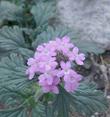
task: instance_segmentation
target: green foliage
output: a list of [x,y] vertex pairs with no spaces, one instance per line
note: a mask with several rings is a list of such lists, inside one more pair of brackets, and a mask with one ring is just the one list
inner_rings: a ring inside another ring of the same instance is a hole
[[97,55],[103,53],[105,52],[103,51],[105,51],[103,47],[101,47],[97,44],[91,41],[75,40],[73,40],[73,44],[74,42],[76,46],[79,47],[82,52],[87,53],[92,53],[90,52],[97,54]]
[[49,19],[53,18],[53,17],[55,13],[55,9],[53,5],[51,4],[39,2],[39,3],[32,7],[31,12],[33,14],[36,24],[37,27],[41,27],[45,25],[49,25],[48,24]]
[[11,54],[10,57],[6,57],[2,58],[1,62],[0,63],[0,84],[2,88],[2,86],[5,87],[3,86],[14,87],[20,88],[27,85],[28,85],[29,80],[28,82],[27,77],[25,74],[26,68],[25,64],[24,66],[24,62],[23,58],[19,55],[15,54]]
[[65,27],[58,27],[54,28],[52,27],[48,27],[48,28],[37,36],[35,41],[33,41],[32,45],[35,49],[36,47],[37,46],[42,43],[47,42],[50,40],[55,39],[57,37],[62,37],[66,35],[70,37],[71,37],[71,39],[76,46],[79,47],[82,52],[86,53],[90,53],[92,52],[98,55],[99,54],[103,53],[105,50],[97,44],[91,41],[86,41],[75,39],[74,35],[75,35],[71,30]]
[[73,102],[75,103],[75,108],[78,113],[82,113],[83,115],[88,116],[88,117],[96,112],[104,112],[108,107],[108,106],[107,102],[106,97],[104,97],[103,93],[100,91],[96,90],[96,85],[91,83],[87,84],[87,83],[82,84],[84,83],[82,83],[77,91],[73,94],[71,95],[77,100]]
[[96,88],[95,84],[90,84],[82,83],[77,91],[72,94],[69,93],[65,91],[61,86],[60,91],[60,92],[58,96],[57,96],[55,101],[54,103],[53,110],[58,112],[58,117],[68,117],[70,113],[75,112],[77,112],[85,116],[91,117],[89,116],[93,115],[96,112],[103,112],[108,108],[107,106],[107,102],[105,97],[104,99],[103,93],[101,91],[97,91]]
[[46,117],[45,114],[45,106],[39,103],[39,104],[36,105],[35,108],[32,109],[32,117],[36,117],[37,114],[37,117]]
[[24,39],[23,34],[19,27],[15,26],[13,28],[5,26],[6,27],[3,27],[0,31],[0,47],[7,50],[13,50],[17,49],[21,47],[21,48],[25,47],[24,48],[27,46]]
[[7,1],[1,1],[0,6],[0,22],[2,22],[6,20],[13,21],[18,21],[22,20],[23,9],[22,8],[17,6],[14,4]]
[[40,103],[36,103],[33,99],[33,94],[29,92],[27,92],[20,90],[16,89],[18,90],[13,89],[15,90],[9,88],[5,88],[5,87],[1,89],[0,92],[1,93],[0,98],[0,102],[1,100],[5,102],[6,103],[4,103],[6,107],[4,108],[6,109],[1,109],[0,112],[0,116],[7,117],[29,117],[27,116],[32,115],[32,117],[35,117],[35,115],[38,115],[38,117],[44,117],[44,114],[42,113],[46,112],[43,110],[45,110],[44,106]]
[[62,27],[58,27],[54,28],[49,26],[46,31],[45,31],[41,33],[36,37],[35,41],[33,41],[32,45],[35,49],[36,47],[37,46],[42,43],[47,42],[56,38],[57,37],[62,37],[66,35],[72,37],[72,33],[70,29],[69,31],[69,29],[65,27],[66,28]]
[[[96,90],[96,88],[94,84],[88,84],[82,83],[75,93],[71,94],[66,92],[61,86],[60,89],[60,93],[55,97],[51,107],[50,104],[45,105],[45,104],[43,105],[39,102],[36,103],[33,99],[33,94],[27,94],[22,91],[17,90],[19,89],[13,91],[12,89],[6,88],[0,90],[1,92],[0,99],[4,99],[5,103],[6,104],[11,107],[8,109],[3,110],[5,109],[0,110],[0,114],[4,117],[5,117],[8,115],[10,117],[14,117],[15,115],[19,117],[25,117],[28,116],[24,114],[29,113],[29,108],[30,110],[30,114],[34,117],[37,115],[39,117],[69,117],[71,113],[76,112],[83,115],[87,117],[89,117],[96,112],[103,112],[108,108],[106,99],[103,95],[102,92]],[[10,104],[6,103],[6,99],[10,101]],[[21,112],[24,115],[22,116],[21,116]],[[10,100],[8,99],[11,98]],[[31,98],[31,102],[30,100]],[[34,106],[33,104],[34,102]],[[15,106],[16,105],[18,106]]]
[[23,56],[28,58],[33,55],[33,51],[29,49],[28,48],[30,47],[28,43],[27,44],[23,34],[23,30],[18,27],[19,26],[14,26],[13,28],[11,27],[4,26],[4,27],[0,29],[0,44],[1,52],[3,53],[2,55],[3,57],[3,54],[6,55],[11,52],[14,51],[12,52],[16,52],[22,54]]

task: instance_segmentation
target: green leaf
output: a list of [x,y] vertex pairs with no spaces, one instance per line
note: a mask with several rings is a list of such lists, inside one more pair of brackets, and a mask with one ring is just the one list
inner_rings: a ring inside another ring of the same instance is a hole
[[[0,116],[3,117],[27,117],[28,116],[27,113],[27,109],[24,108],[22,103],[21,105],[15,104],[17,105],[13,107],[9,107],[8,109],[4,108],[6,109],[0,109]],[[13,98],[13,100],[14,100],[14,99]]]
[[48,27],[46,31],[43,32],[36,37],[36,39],[32,44],[33,47],[35,48],[40,44],[47,42],[56,38],[57,37],[62,37],[66,35],[71,37],[72,33],[71,30],[67,29],[63,27],[59,27],[55,28],[51,27]]
[[80,40],[76,39],[78,40],[72,40],[75,45],[80,48],[81,51],[85,53],[89,53],[94,52],[92,53],[99,54],[104,53],[105,50],[97,44],[96,43],[92,41],[88,41]]
[[18,52],[27,59],[33,56],[34,55],[34,51],[31,50],[26,48],[20,48],[19,47]]
[[21,47],[22,48],[28,47],[27,46],[24,39],[22,32],[19,27],[15,26],[13,28],[5,26],[6,27],[3,27],[0,31],[0,47],[4,49],[5,50],[15,50]]
[[[0,88],[0,93],[1,93],[0,97],[0,101],[4,104],[5,108],[4,109],[0,109],[0,116],[5,117],[16,117],[14,116],[19,117],[26,117],[28,116],[23,116],[26,111],[25,112],[26,109],[24,107],[24,102],[23,97],[21,93],[18,92],[20,91],[15,91],[15,89],[5,88]],[[9,101],[11,102],[8,102]]]
[[[56,99],[53,106],[53,111],[54,113],[58,113],[57,116],[58,117],[69,117],[69,113],[71,109],[70,110],[70,106],[71,100],[68,99],[70,98],[66,91],[62,88],[60,88],[60,92],[56,98]],[[55,114],[54,117],[56,116]]]
[[[22,107],[21,108],[19,107],[17,108],[5,110],[0,110],[0,116],[3,117],[29,117],[29,113],[28,115],[29,112],[30,111]],[[35,108],[31,110],[33,111],[30,112],[31,117],[37,117],[35,116],[40,117],[46,117],[44,114],[45,111],[43,110],[44,108],[44,106],[40,104],[37,104]]]
[[14,21],[18,20],[16,21],[21,20],[22,20],[22,16],[21,18],[23,11],[23,9],[22,8],[17,6],[14,4],[7,1],[1,1],[0,4],[0,20],[1,22],[5,20]]
[[0,112],[0,116],[3,117],[26,117],[28,116],[24,116],[24,111],[22,109],[21,107],[21,109],[10,111],[6,111],[2,112],[4,111]]
[[107,110],[108,106],[106,97],[104,97],[103,93],[101,91],[97,90],[96,89],[96,85],[92,83],[87,84],[85,83],[83,84],[81,84],[79,88],[73,95],[73,96],[75,99],[75,107],[76,111],[83,114],[84,115],[88,116],[88,117],[96,112],[105,112]]
[[31,12],[33,14],[37,27],[44,26],[42,25],[47,25],[49,20],[49,19],[53,18],[53,17],[55,13],[55,7],[50,3],[39,2],[39,3],[32,7]]
[[2,50],[4,49],[0,48],[0,61],[2,57],[7,56],[9,55],[10,51]]
[[[26,90],[22,91],[24,90],[13,89],[7,88],[3,87],[5,88],[0,89],[0,93],[1,93],[0,97],[0,101],[2,101],[2,103],[4,98],[4,103],[3,104],[8,106],[8,108],[2,109],[0,111],[0,115],[1,113],[3,117],[3,115],[6,117],[8,115],[10,117],[15,117],[15,115],[19,117],[28,117],[30,112],[30,115],[32,115],[32,117],[36,117],[37,114],[37,117],[45,117],[45,106],[40,103],[38,99],[37,104],[35,101],[33,97],[34,97],[32,92],[27,93],[29,92]],[[9,102],[11,103],[6,103],[7,100],[11,101]],[[13,98],[10,100],[8,99]]]
[[9,54],[9,53],[13,51],[14,52],[18,53],[22,55],[26,58],[28,58],[32,56],[33,55],[33,51],[27,48],[30,46],[25,42],[25,40],[23,34],[22,29],[16,26],[12,27],[14,28],[10,27],[5,26],[5,28],[4,26],[1,30],[0,28],[0,43],[1,53],[2,51],[1,55],[2,57]]
[[37,103],[35,107],[35,108],[32,109],[32,117],[36,117],[37,114],[37,117],[46,117],[45,114],[45,109],[44,105],[40,104],[42,103]]
[[72,94],[69,93],[65,91],[61,86],[60,91],[60,92],[56,98],[56,101],[54,102],[53,109],[54,113],[58,113],[57,117],[69,117],[69,113],[71,112],[74,113],[72,112],[77,112],[85,116],[89,117],[95,113],[96,112],[105,112],[105,111],[108,107],[107,101],[105,97],[104,97],[102,92],[97,90],[96,91],[96,86],[93,84],[89,84],[81,83],[80,87]]
[[27,59],[32,56],[33,56],[34,52],[31,50],[27,48],[29,48],[29,44],[27,43],[26,42],[23,35],[23,29],[18,27],[19,26],[16,26],[12,27],[14,28],[5,26],[1,29],[0,30],[0,58],[1,58],[8,55],[13,52],[23,55],[23,58],[24,56],[26,60]]
[[1,86],[6,86],[10,87],[14,88],[12,87],[17,87],[19,88],[24,87],[28,85],[30,85],[28,84],[32,82],[31,81],[29,82],[27,77],[25,73],[26,69],[26,65],[25,67],[23,59],[20,55],[15,54],[11,54],[10,57],[3,57],[0,63],[0,82]]

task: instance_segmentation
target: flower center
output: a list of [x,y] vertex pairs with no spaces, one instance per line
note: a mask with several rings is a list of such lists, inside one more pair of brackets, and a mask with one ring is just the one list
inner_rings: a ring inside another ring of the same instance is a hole
[[70,59],[65,55],[64,55],[62,51],[57,51],[56,60],[60,65],[61,60],[62,61],[66,62]]

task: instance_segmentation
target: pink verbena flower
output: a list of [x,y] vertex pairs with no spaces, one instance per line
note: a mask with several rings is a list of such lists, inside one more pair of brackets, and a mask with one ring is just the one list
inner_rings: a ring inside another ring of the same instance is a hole
[[50,58],[44,61],[40,61],[38,64],[39,68],[38,66],[39,69],[39,72],[44,73],[55,69],[57,65],[57,63],[54,58]]
[[28,69],[26,70],[26,74],[30,76],[29,77],[30,80],[34,78],[35,74],[39,75],[38,76],[38,81],[37,83],[41,86],[44,93],[51,92],[57,94],[59,93],[59,88],[57,87],[61,84],[64,84],[64,87],[66,91],[70,92],[74,92],[77,88],[79,85],[80,81],[82,78],[82,76],[74,71],[72,67],[71,66],[72,62],[76,62],[76,64],[81,65],[85,64],[84,63],[85,56],[83,53],[79,53],[79,49],[72,44],[69,37],[66,36],[62,38],[56,38],[56,39],[43,44],[38,46],[36,49],[36,51],[33,58],[29,58],[27,64],[28,65]]
[[69,62],[63,63],[65,62],[61,62],[60,66],[61,64],[61,69],[63,70],[59,71],[58,76],[63,77],[65,84],[65,88],[68,92],[72,92],[76,89],[79,84],[79,82],[82,78],[82,76],[78,74],[73,70],[71,68],[71,63]]
[[76,90],[78,88],[79,84],[80,83],[77,83],[74,79],[74,83],[69,83],[71,82],[65,83],[64,89],[65,88],[67,92],[72,92]]
[[69,61],[65,63],[66,62],[61,61],[60,65],[61,69],[60,71],[59,69],[58,75],[57,73],[58,77],[68,76],[72,70],[71,67],[71,63]]
[[71,69],[71,63],[69,62],[63,63],[65,62],[61,62],[61,65],[60,63],[62,70],[58,72],[60,73],[58,74],[61,78],[63,76],[65,82],[73,82],[71,81],[75,79],[76,81],[80,81],[81,79],[81,75],[77,74],[74,70]]
[[60,81],[60,79],[56,77],[53,75],[53,76],[49,74],[45,73],[45,74],[40,75],[38,79],[39,79],[39,85],[42,86],[43,91],[47,93],[48,92],[52,92],[58,94],[59,92],[57,84],[58,85]]
[[83,53],[79,53],[79,49],[76,47],[74,47],[72,51],[72,52],[69,53],[69,57],[71,61],[75,61],[78,65],[83,65],[85,63],[83,62],[85,59],[85,55]]
[[27,63],[29,67],[26,71],[26,74],[29,75],[29,79],[31,80],[34,76],[37,71],[37,64],[35,59],[33,58],[29,58]]
[[[68,53],[70,49],[74,47],[75,46],[71,43],[70,42],[70,38],[66,36],[61,39],[59,38],[56,38],[56,42],[57,48],[58,51],[62,51],[64,54]],[[60,45],[59,46],[59,44],[60,44]]]

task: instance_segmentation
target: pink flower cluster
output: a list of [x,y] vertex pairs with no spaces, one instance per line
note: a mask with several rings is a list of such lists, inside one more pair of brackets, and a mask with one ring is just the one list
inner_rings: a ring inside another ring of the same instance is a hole
[[57,94],[59,93],[59,89],[58,86],[60,85],[64,86],[65,90],[69,92],[73,92],[77,88],[82,77],[77,73],[73,70],[72,65],[73,61],[74,62],[79,65],[83,65],[84,64],[85,56],[83,53],[79,53],[79,49],[72,44],[69,37],[66,36],[62,38],[56,38],[55,40],[51,41],[48,42],[38,46],[35,53],[33,58],[29,58],[27,64],[28,64],[28,68],[26,72],[27,75],[29,75],[29,80],[33,79],[35,74],[38,74],[38,82],[44,92],[44,93],[51,92]]

